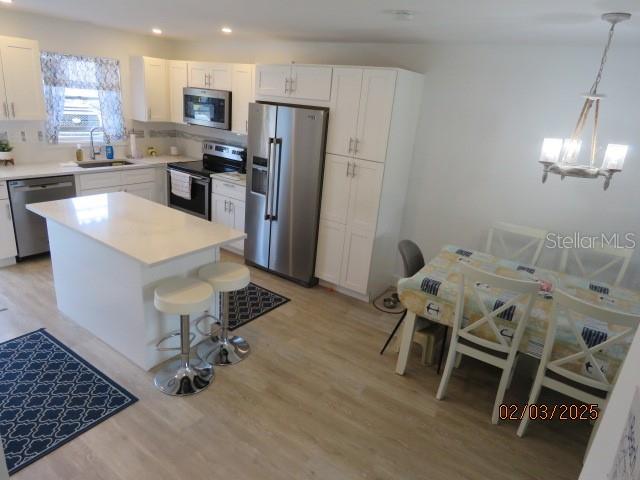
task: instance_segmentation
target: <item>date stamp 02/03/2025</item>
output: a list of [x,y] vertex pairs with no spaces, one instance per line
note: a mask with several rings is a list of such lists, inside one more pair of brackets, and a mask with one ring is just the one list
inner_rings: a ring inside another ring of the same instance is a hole
[[501,404],[499,407],[499,418],[502,420],[521,420],[528,414],[529,418],[533,420],[553,420],[555,419],[563,421],[596,421],[600,412],[597,404],[541,404]]

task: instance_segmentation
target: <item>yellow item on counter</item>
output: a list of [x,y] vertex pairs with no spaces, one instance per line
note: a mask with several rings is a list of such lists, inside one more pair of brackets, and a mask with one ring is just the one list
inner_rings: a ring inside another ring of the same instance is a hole
[[76,155],[76,161],[78,162],[82,162],[84,159],[84,153],[82,149],[80,144],[77,144]]

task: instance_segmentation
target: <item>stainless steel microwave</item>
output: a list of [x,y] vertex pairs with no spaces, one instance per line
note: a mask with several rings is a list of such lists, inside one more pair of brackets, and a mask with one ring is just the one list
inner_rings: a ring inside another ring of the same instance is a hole
[[192,88],[184,88],[184,123],[203,126],[227,130],[231,129],[231,92],[220,90]]

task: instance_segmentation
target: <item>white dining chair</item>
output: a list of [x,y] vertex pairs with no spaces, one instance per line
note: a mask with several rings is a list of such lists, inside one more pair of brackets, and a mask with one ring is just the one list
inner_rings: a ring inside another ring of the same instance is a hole
[[[578,249],[566,248],[562,249],[560,265],[559,271],[568,273],[568,265],[570,258],[577,266],[577,270],[576,274],[585,278],[596,280],[598,276],[614,267],[619,267],[613,285],[618,286],[621,284],[631,260],[634,250],[630,248],[616,248],[606,245],[595,245],[591,248],[587,249]],[[609,259],[607,263],[599,267],[590,269],[585,266],[585,260],[580,257],[580,253],[586,254],[589,253],[589,259],[593,260],[598,257],[605,257]]]
[[[599,405],[600,411],[589,441],[588,451],[594,433],[606,405],[608,394],[612,390],[621,368],[618,369],[612,382],[603,372],[603,366],[595,354],[616,344],[627,338],[632,338],[636,331],[640,322],[640,315],[629,314],[594,305],[560,290],[555,290],[550,321],[538,370],[527,405],[532,405],[537,403],[542,387],[556,391],[590,405]],[[557,336],[558,319],[562,309],[567,313],[561,317],[566,320],[579,348],[578,352],[552,359],[552,354]],[[607,323],[607,333],[583,335],[584,326],[580,327],[573,314]],[[583,360],[590,364],[593,377],[567,368],[568,364]],[[523,437],[530,419],[529,409],[525,409],[524,414],[517,431],[517,435]],[[618,330],[612,330],[613,326],[622,327]],[[600,391],[602,396],[595,395]]]
[[[499,244],[501,248],[498,256],[511,260],[522,261],[530,265],[536,265],[541,255],[548,232],[545,230],[502,222],[495,222],[489,230],[485,251],[486,253],[495,254],[495,250],[494,242]],[[512,246],[508,247],[504,237],[505,232],[513,240],[520,241],[517,243],[527,242],[522,246],[518,247]]]
[[[499,408],[510,382],[515,363],[516,356],[539,286],[537,282],[512,279],[480,270],[466,264],[461,264],[460,277],[451,342],[443,374],[436,397],[439,401],[445,396],[448,384],[458,355],[466,355],[499,368],[502,372],[492,414],[492,424],[498,423]],[[482,318],[463,326],[465,302],[474,302],[482,312]],[[501,316],[515,323],[513,336],[510,342],[501,332],[495,320]],[[481,291],[487,286],[501,289],[509,292],[497,299]],[[488,326],[495,340],[490,340],[477,336],[476,330]],[[519,303],[525,305],[524,309],[515,306]],[[483,297],[492,305],[489,309]],[[465,297],[467,289],[471,293]]]

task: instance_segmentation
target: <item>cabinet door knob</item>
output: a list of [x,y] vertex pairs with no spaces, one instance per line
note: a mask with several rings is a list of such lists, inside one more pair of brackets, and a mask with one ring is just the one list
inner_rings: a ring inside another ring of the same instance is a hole
[[11,102],[11,105],[12,115],[14,119],[16,118],[15,107],[15,106],[14,102]]
[[354,150],[354,154],[357,154],[359,150],[359,148],[358,147],[360,142],[358,138],[355,138]]

